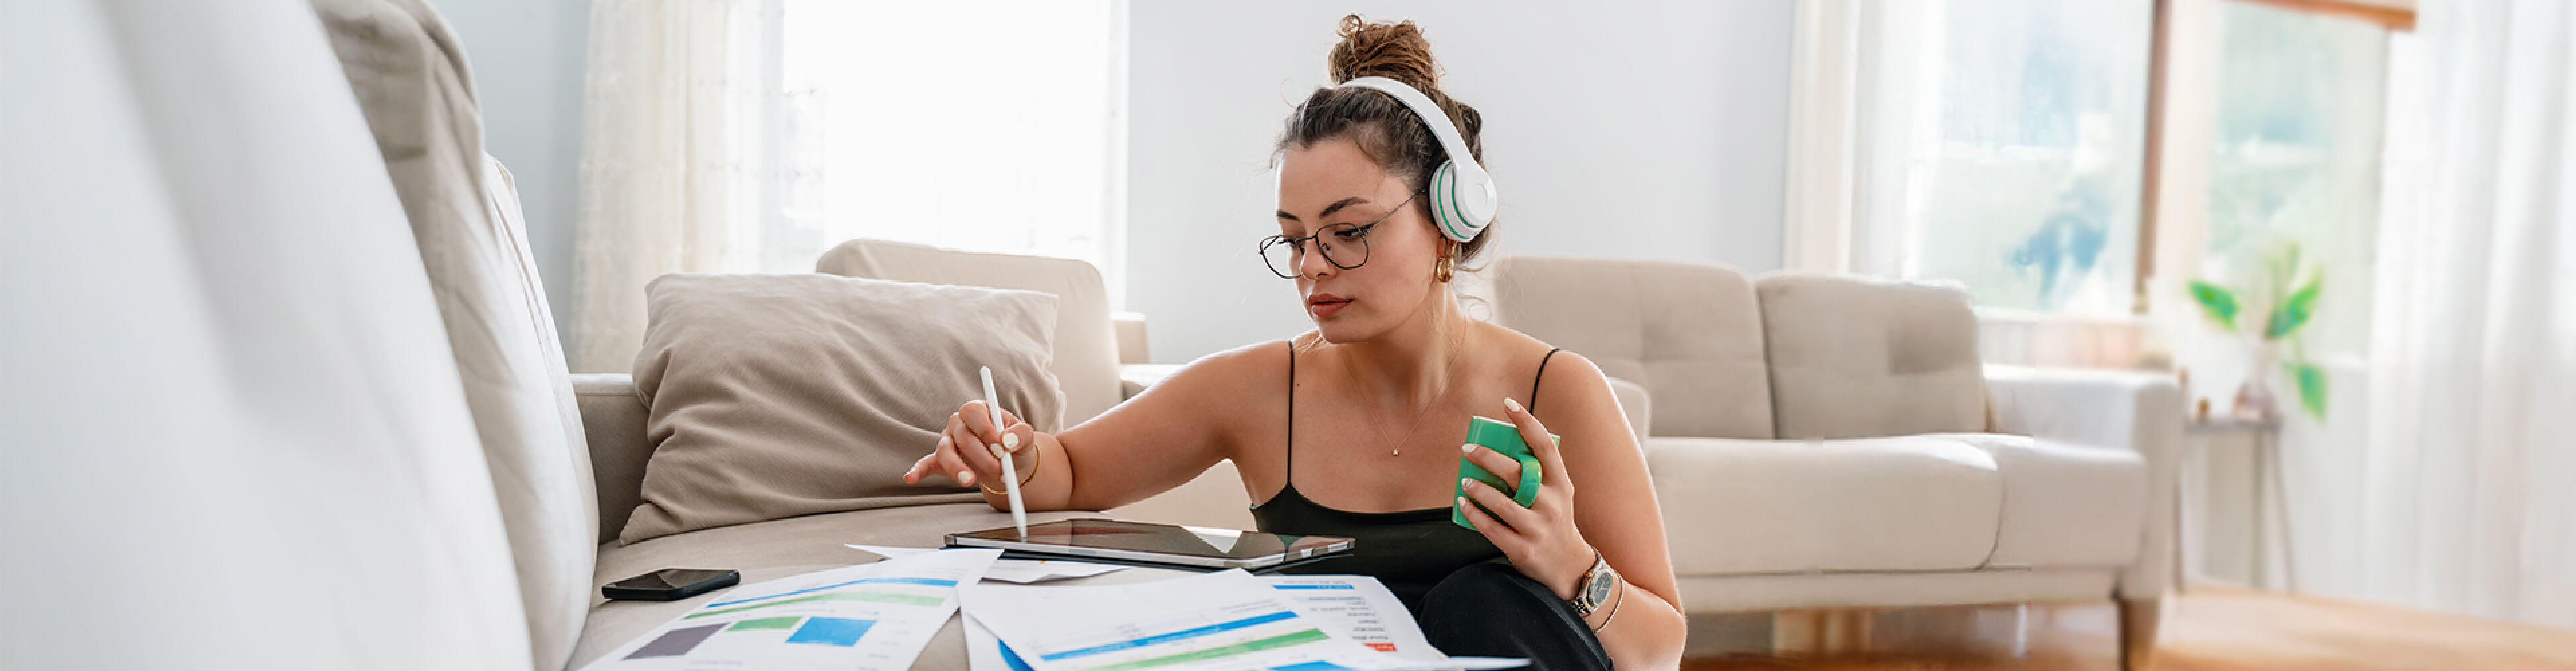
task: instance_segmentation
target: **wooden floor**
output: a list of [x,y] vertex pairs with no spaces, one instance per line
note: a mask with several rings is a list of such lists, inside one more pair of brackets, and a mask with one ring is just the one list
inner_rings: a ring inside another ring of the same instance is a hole
[[[2157,671],[2504,669],[2576,669],[2576,632],[2440,614],[2360,602],[2196,585],[2168,608],[2150,668]],[[1852,670],[2118,669],[2116,607],[2104,604],[2047,604],[1794,614],[1757,621],[1693,621],[1694,656],[1683,663],[1684,671],[1751,670]],[[1815,617],[1839,622],[1832,651],[1797,655],[1707,651],[1702,638],[1757,638],[1788,630],[1781,638],[1811,640]]]

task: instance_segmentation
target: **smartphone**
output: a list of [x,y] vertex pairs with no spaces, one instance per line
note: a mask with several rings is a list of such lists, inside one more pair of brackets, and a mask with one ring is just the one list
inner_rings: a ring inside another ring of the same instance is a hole
[[[1473,416],[1467,442],[1487,448],[1518,461],[1522,467],[1520,482],[1507,483],[1486,469],[1462,457],[1459,470],[1460,482],[1453,483],[1455,497],[1465,497],[1463,480],[1474,479],[1494,488],[1498,491],[1511,492],[1514,501],[1525,508],[1533,504],[1541,477],[1541,466],[1515,425],[1481,416]],[[1453,499],[1453,523],[1473,530],[1472,525]],[[1561,437],[1551,434],[1550,439],[1561,443]],[[1469,499],[1470,504],[1480,505]],[[1484,510],[1490,516],[1492,511]]]
[[736,585],[740,582],[739,572],[732,570],[667,568],[611,583],[602,588],[603,595],[610,600],[673,601]]

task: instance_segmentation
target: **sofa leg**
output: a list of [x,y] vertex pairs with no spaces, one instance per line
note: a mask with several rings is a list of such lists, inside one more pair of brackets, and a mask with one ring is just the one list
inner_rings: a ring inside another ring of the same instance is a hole
[[2156,642],[2163,604],[2161,599],[2133,599],[2121,598],[2117,600],[2119,606],[2121,665],[2127,671],[2142,671],[2148,667]]

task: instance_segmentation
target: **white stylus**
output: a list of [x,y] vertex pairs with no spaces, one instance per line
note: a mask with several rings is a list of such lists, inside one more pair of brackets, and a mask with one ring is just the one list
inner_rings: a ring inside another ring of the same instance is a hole
[[[1002,474],[1014,524],[1019,536],[1025,540],[1027,533],[1027,518],[1020,490],[1017,484],[1016,470],[1011,450],[999,449],[999,445],[993,445],[994,450],[1000,458],[1004,468]],[[992,373],[988,365],[980,368],[981,381],[993,425],[999,430],[1007,429],[999,406]]]

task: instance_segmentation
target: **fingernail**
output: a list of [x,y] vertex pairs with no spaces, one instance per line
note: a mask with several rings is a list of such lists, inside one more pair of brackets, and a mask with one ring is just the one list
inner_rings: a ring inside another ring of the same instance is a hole
[[1465,507],[1468,503],[1466,498],[1462,496],[1456,498],[1456,504],[1461,507]]
[[1478,447],[1477,445],[1471,443],[1462,445],[1462,454],[1472,455]]
[[1006,433],[1002,439],[1001,443],[1005,448],[1014,450],[1018,447],[1019,442],[1015,433]]
[[1462,478],[1459,482],[1461,488],[1473,488],[1477,483],[1471,479]]
[[961,485],[969,485],[973,484],[973,474],[969,471],[961,471],[957,473],[957,478]]
[[1524,407],[1514,399],[1506,397],[1505,402],[1508,408],[1515,413],[1526,413]]

